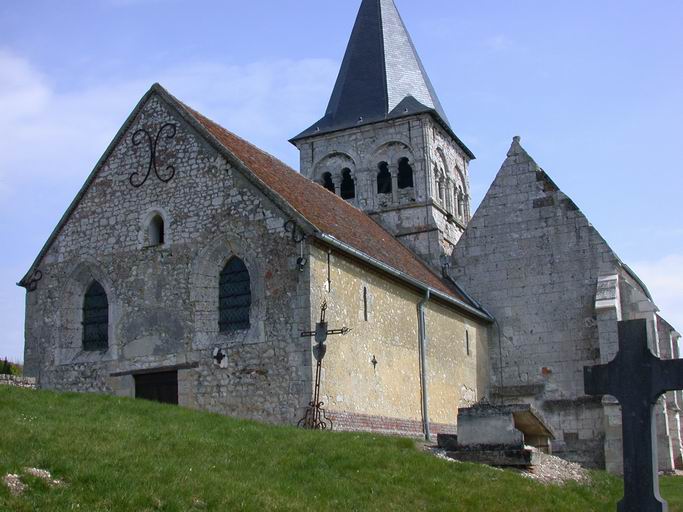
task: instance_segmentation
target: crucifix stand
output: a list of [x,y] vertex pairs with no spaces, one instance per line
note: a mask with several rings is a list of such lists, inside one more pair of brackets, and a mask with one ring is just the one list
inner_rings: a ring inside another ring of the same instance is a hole
[[618,512],[665,512],[669,508],[659,495],[654,404],[664,392],[683,389],[683,360],[661,360],[653,355],[647,345],[647,324],[645,320],[619,322],[619,351],[615,359],[608,364],[584,368],[584,384],[586,395],[612,395],[619,400],[622,410],[624,477],[625,496],[618,506]]
[[309,404],[303,418],[298,422],[298,426],[303,428],[324,430],[333,427],[332,421],[327,418],[323,407],[324,403],[320,401],[320,389],[321,369],[322,361],[326,353],[327,348],[325,344],[328,335],[345,335],[349,333],[351,329],[344,327],[340,329],[329,329],[325,317],[327,306],[326,300],[321,307],[321,315],[320,320],[316,325],[315,331],[305,331],[301,333],[301,337],[315,338],[316,344],[313,348],[313,353],[317,362],[316,367],[315,383],[313,399]]

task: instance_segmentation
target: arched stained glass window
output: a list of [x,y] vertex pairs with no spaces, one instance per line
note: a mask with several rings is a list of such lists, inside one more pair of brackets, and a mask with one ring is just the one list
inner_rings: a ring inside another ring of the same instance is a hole
[[109,309],[108,299],[105,291],[99,282],[93,281],[85,293],[83,307],[83,319],[82,323],[83,329],[82,341],[84,350],[89,351],[103,351],[108,349],[108,331]]
[[220,274],[219,291],[219,331],[223,333],[248,329],[250,325],[250,317],[251,297],[250,278],[248,270],[241,259],[233,256],[227,263]]

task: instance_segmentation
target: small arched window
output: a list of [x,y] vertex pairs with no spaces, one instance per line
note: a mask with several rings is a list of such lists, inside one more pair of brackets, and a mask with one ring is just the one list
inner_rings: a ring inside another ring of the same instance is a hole
[[227,263],[220,274],[219,289],[219,331],[223,333],[248,329],[250,325],[251,292],[249,272],[241,259],[233,256]]
[[400,189],[413,188],[414,184],[413,175],[413,170],[408,158],[402,158],[399,160],[398,175],[398,188]]
[[108,349],[108,330],[109,310],[108,299],[105,291],[99,282],[93,281],[85,293],[83,305],[83,318],[82,322],[83,330],[82,338],[83,350],[88,351],[103,351]]
[[341,197],[346,200],[355,198],[355,183],[351,175],[351,170],[345,167],[342,171],[342,180],[340,189]]
[[322,186],[333,193],[336,193],[335,188],[334,182],[333,182],[331,173],[327,172],[323,174],[322,179]]
[[159,214],[155,214],[151,220],[149,226],[149,238],[151,246],[157,246],[165,244],[165,227],[163,218]]
[[377,176],[377,194],[388,194],[392,193],[392,179],[387,162],[381,162],[378,166],[379,172]]

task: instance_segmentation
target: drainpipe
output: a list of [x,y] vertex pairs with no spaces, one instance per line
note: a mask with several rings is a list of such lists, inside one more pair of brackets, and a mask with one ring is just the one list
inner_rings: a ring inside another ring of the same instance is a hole
[[430,299],[430,290],[427,289],[424,297],[418,304],[418,327],[419,347],[420,369],[421,391],[422,412],[423,428],[425,440],[430,442],[430,432],[428,406],[427,362],[426,359],[426,332],[425,305]]

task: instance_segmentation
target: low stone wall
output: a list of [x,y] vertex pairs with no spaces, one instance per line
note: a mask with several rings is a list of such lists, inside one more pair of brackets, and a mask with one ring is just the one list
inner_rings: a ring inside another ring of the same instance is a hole
[[22,377],[11,375],[2,374],[0,377],[0,385],[6,385],[23,388],[32,389],[36,389],[36,379],[28,377]]

